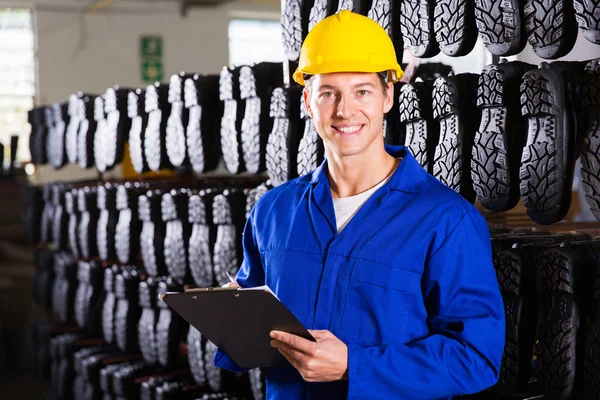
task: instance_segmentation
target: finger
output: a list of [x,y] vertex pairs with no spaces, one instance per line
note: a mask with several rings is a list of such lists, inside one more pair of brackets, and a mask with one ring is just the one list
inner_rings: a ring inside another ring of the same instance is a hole
[[302,364],[296,360],[293,356],[286,351],[280,348],[278,348],[278,350],[287,361],[296,369],[301,373],[303,372],[302,369]]
[[292,357],[301,365],[305,368],[308,361],[310,357],[294,348],[293,348],[286,344],[282,342],[276,341],[272,341],[272,346],[277,348],[280,352],[284,352]]
[[326,330],[308,330],[309,333],[316,339],[321,339],[329,336],[332,335],[330,331]]
[[299,336],[290,334],[285,332],[277,331],[272,331],[270,336],[274,339],[284,343],[298,350],[307,354],[311,354],[313,350],[314,346],[314,342],[310,341]]

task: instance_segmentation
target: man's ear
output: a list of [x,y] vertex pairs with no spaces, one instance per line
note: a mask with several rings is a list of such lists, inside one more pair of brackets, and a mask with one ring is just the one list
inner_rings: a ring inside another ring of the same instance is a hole
[[390,111],[394,104],[394,87],[393,83],[389,82],[391,83],[387,83],[387,89],[386,98],[384,102],[384,113],[387,113],[386,114]]
[[306,110],[307,114],[309,115],[312,120],[313,116],[312,110],[310,104],[310,91],[309,89],[305,87],[303,91],[303,97],[304,103]]

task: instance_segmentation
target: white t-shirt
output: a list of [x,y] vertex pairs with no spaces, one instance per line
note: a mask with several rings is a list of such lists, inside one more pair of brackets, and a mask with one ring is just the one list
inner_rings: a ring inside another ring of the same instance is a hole
[[364,192],[357,195],[341,198],[334,198],[333,203],[335,212],[337,229],[339,234],[341,232],[362,206],[376,191],[388,182],[393,174],[393,172],[381,182],[372,188]]

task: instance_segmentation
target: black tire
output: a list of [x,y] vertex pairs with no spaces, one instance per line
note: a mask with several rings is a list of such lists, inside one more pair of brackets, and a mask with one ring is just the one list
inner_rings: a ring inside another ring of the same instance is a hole
[[272,188],[272,187],[268,181],[262,184],[255,188],[250,190],[247,196],[246,211],[245,218],[248,219],[252,210],[256,204],[264,194]]
[[139,240],[139,225],[136,220],[138,216],[133,213],[131,209],[123,209],[118,212],[118,218],[115,230],[115,251],[117,259],[122,263],[125,264],[133,260],[133,258],[137,255]]
[[82,259],[88,259],[97,256],[97,242],[96,238],[98,217],[97,200],[97,187],[85,187],[78,189],[78,206],[80,214],[80,219],[78,231],[79,237],[79,247]]
[[581,170],[582,184],[584,188],[586,200],[596,218],[600,220],[600,107],[600,62],[597,60],[592,60],[587,64],[584,77],[581,94],[584,125],[583,137],[585,137],[584,150],[581,159]]
[[72,164],[76,164],[78,160],[78,133],[82,117],[79,107],[79,97],[77,94],[73,94],[69,97],[68,108],[68,112],[70,119],[65,131],[65,146],[68,162]]
[[600,400],[600,323],[598,318],[596,317],[596,322],[587,327],[586,336],[585,340],[583,381],[584,381],[583,391],[584,399],[589,400]]
[[264,118],[261,107],[261,99],[257,97],[253,97],[245,99],[245,114],[242,123],[241,138],[244,162],[249,173],[258,173],[262,166],[264,169],[264,150],[263,152],[265,142],[263,139],[265,131],[261,129],[261,118]]
[[337,9],[338,5],[338,0],[314,0],[314,3],[310,11],[309,15],[308,32],[318,23],[327,17],[335,13]]
[[527,0],[524,11],[525,19],[525,24],[528,40],[536,55],[545,59],[555,59],[567,55],[573,48],[575,44],[577,36],[577,25],[573,8],[573,2],[562,0]]
[[596,44],[600,44],[600,4],[598,1],[590,0],[574,0],[573,4],[576,15],[576,19],[584,37],[589,41]]
[[39,165],[47,164],[46,139],[48,132],[48,128],[45,117],[46,107],[36,107],[28,112],[28,121],[31,126],[31,131],[29,147],[33,163]]
[[226,372],[213,365],[213,360],[217,350],[217,346],[211,342],[207,340],[205,347],[204,358],[205,356],[206,375],[208,384],[211,389],[216,392],[223,390],[223,383],[222,374]]
[[254,400],[265,400],[266,396],[266,385],[265,378],[261,370],[257,368],[249,370],[249,376],[252,393]]
[[490,53],[499,56],[509,56],[518,54],[524,49],[527,42],[524,19],[524,6],[525,2],[520,0],[510,0],[506,1],[498,0],[489,1],[481,0],[475,0],[475,11],[476,25],[483,42]]
[[298,172],[298,176],[306,175],[318,167],[323,161],[325,156],[324,153],[324,146],[322,141],[316,130],[312,119],[306,119],[305,122],[304,133],[299,143],[297,168]]
[[241,100],[240,93],[240,68],[233,69],[223,68],[220,74],[220,100],[224,102],[224,109],[221,124],[220,136],[221,138],[221,150],[225,165],[229,172],[233,174],[244,172],[246,168],[243,156],[242,139],[242,123],[244,118],[246,102]]
[[164,243],[164,252],[165,264],[169,275],[175,279],[184,279],[187,275],[188,270],[187,259],[187,251],[191,228],[188,219],[188,196],[186,191],[178,191],[174,190],[169,193],[165,193],[162,198],[162,218],[165,223],[166,227]]
[[439,53],[440,49],[436,39],[433,26],[435,7],[435,1],[431,0],[406,0],[401,2],[400,26],[405,45],[414,57],[425,58],[433,57]]
[[131,120],[131,126],[129,134],[129,146],[130,156],[133,168],[138,173],[142,173],[148,170],[148,167],[144,152],[145,142],[145,133],[147,126],[147,115],[145,111],[145,91],[141,89],[137,89],[128,93],[128,116]]
[[107,167],[105,157],[105,144],[107,136],[108,128],[105,111],[105,104],[104,95],[94,98],[94,119],[96,123],[96,131],[94,136],[93,151],[96,168],[99,172],[105,172]]
[[273,129],[268,138],[266,160],[268,174],[273,186],[277,186],[297,176],[297,156],[300,137],[300,133],[303,129],[303,122],[300,118],[300,100],[301,88],[297,87],[291,87],[286,89],[276,88],[273,92],[271,102],[271,108],[270,115],[274,120]]
[[454,57],[463,56],[469,54],[474,47],[477,39],[477,29],[475,23],[474,0],[441,0],[436,3],[434,13],[434,29],[436,33],[436,39],[442,52],[447,55]]
[[300,116],[304,121],[304,132],[299,143],[297,158],[297,172],[299,177],[307,174],[317,168],[324,161],[324,147],[323,142],[316,130],[314,123],[308,114],[305,107],[303,95],[301,95],[301,101]]
[[184,92],[185,106],[188,110],[188,124],[186,128],[186,145],[191,165],[194,172],[199,174],[216,169],[221,156],[220,135],[220,123],[223,112],[223,104],[219,99],[219,75],[195,76],[186,80]]
[[106,261],[116,259],[115,242],[115,237],[118,214],[116,210],[116,188],[111,184],[108,183],[103,186],[98,186],[98,195],[97,204],[100,211],[97,227],[97,246],[100,259]]
[[95,164],[94,151],[94,140],[97,127],[97,123],[94,118],[95,96],[83,96],[80,100],[80,106],[82,109],[82,119],[79,127],[77,149],[77,156],[80,167],[84,169],[90,168]]
[[144,154],[150,170],[156,172],[162,169],[173,169],[166,152],[166,131],[167,123],[171,110],[171,106],[168,102],[168,84],[162,84],[156,83],[155,85],[151,85],[146,88],[145,109],[148,114],[148,123],[146,127],[144,142]]
[[392,34],[392,18],[391,13],[390,0],[372,0],[371,6],[367,14],[367,16],[378,23],[388,34],[390,37]]
[[339,0],[337,9],[337,13],[343,10],[347,10],[364,15],[366,16],[371,6],[371,0]]
[[216,238],[216,230],[205,224],[193,224],[192,229],[192,234],[189,241],[189,261],[190,271],[195,283],[199,287],[210,287],[214,284],[213,259],[212,251]]
[[117,189],[116,202],[116,207],[118,211],[118,219],[115,231],[115,248],[117,259],[123,264],[130,263],[136,259],[139,251],[139,247],[141,226],[138,213],[138,200],[140,195],[148,186],[136,183],[134,184],[126,183],[123,185],[119,185]]
[[55,127],[54,108],[52,105],[45,108],[45,113],[44,118],[47,129],[47,133],[45,138],[45,142],[46,158],[49,164],[52,166],[52,161],[54,157],[55,147]]
[[192,225],[192,233],[188,244],[189,263],[190,271],[195,283],[199,287],[210,287],[214,285],[213,259],[212,251],[216,240],[216,229],[212,223],[212,203],[214,196],[202,190],[199,194],[190,196],[188,205],[189,207],[189,221]]
[[406,134],[405,144],[409,149],[419,164],[429,173],[433,173],[434,158],[436,145],[439,141],[439,123],[434,120],[432,106],[432,92],[433,88],[432,81],[408,83],[402,87],[398,96],[399,102],[399,121],[405,126]]
[[[174,366],[178,358],[179,352],[179,342],[187,332],[188,325],[177,313],[173,313],[163,301],[158,302],[159,314],[156,326],[156,340],[158,355],[158,363],[164,367],[170,367]],[[170,279],[166,282],[160,282],[158,285],[158,293],[162,293],[176,291],[183,291],[182,287]]]
[[229,282],[226,272],[236,275],[241,259],[241,229],[243,224],[246,199],[242,192],[224,191],[223,194],[215,196],[213,203],[213,222],[217,227],[216,239],[213,251],[213,266],[215,281],[219,287]]
[[73,254],[76,258],[80,258],[79,243],[78,239],[79,213],[77,206],[77,189],[73,189],[65,193],[65,203],[66,211],[68,215],[68,245],[69,249]]
[[42,189],[38,186],[32,186],[26,185],[21,189],[20,198],[21,202],[20,208],[21,224],[23,233],[23,237],[26,243],[31,244],[39,244],[41,237],[40,233],[41,229],[41,222],[44,205]]
[[158,319],[158,312],[156,308],[157,289],[157,285],[156,281],[153,277],[149,277],[146,281],[140,282],[139,289],[139,304],[142,308],[138,329],[138,341],[141,353],[144,359],[147,363],[152,365],[158,363],[158,351],[156,337],[156,323]]
[[397,59],[399,63],[402,63],[403,54],[405,46],[404,43],[400,19],[401,19],[401,2],[392,0],[372,0],[367,16],[377,22],[389,35],[393,43]]
[[568,211],[571,199],[571,190],[576,156],[575,127],[571,113],[566,110],[572,110],[565,82],[566,77],[559,65],[548,65],[544,63],[541,68],[525,73],[520,87],[521,97],[522,115],[528,119],[529,125],[527,141],[522,155],[520,173],[520,191],[527,211],[532,220],[540,224],[551,224],[562,220]]
[[193,327],[190,327],[187,337],[188,353],[188,359],[193,378],[198,385],[205,386],[207,382],[205,365],[204,354],[204,348],[206,340],[203,337],[201,333]]
[[195,75],[182,72],[181,73],[172,75],[170,81],[169,86],[168,101],[171,105],[171,112],[168,118],[166,134],[166,150],[171,164],[175,167],[180,167],[188,164],[189,160],[187,156],[186,139],[186,129],[188,122],[189,110],[184,105],[184,86],[187,79]]
[[139,299],[138,295],[140,279],[139,272],[133,269],[125,269],[123,272],[115,276],[115,294],[117,301],[115,316],[115,337],[117,346],[123,351],[128,352],[136,351],[139,347],[138,339],[139,335],[138,330],[138,325],[141,314],[141,310],[139,306]]
[[[540,262],[540,276],[542,297],[544,301],[542,321],[539,328],[536,350],[535,370],[538,381],[542,383],[544,398],[572,398],[576,392],[577,342],[578,330],[580,322],[580,312],[575,296],[577,296],[575,262],[566,255],[564,250],[559,248],[546,250]],[[561,306],[554,308],[553,304]]]
[[537,291],[535,261],[542,251],[543,247],[537,246],[520,246],[497,253],[495,259],[495,268],[505,307],[506,321],[506,331],[505,348],[500,371],[500,377],[498,385],[506,391],[517,393],[527,390],[527,386],[532,372],[532,361],[537,324]]
[[384,115],[383,127],[384,137],[384,143],[388,145],[399,146],[404,145],[406,140],[406,129],[405,125],[401,123],[400,116],[400,95],[401,89],[406,83],[402,82],[398,82],[393,85],[393,105],[389,112]]
[[245,103],[244,116],[241,127],[241,140],[243,156],[247,171],[251,173],[258,173],[265,170],[265,150],[269,132],[272,130],[273,121],[269,116],[271,94],[274,88],[283,85],[283,69],[281,63],[270,63],[264,62],[251,67],[245,66],[241,68],[239,77],[240,97]]
[[313,0],[286,0],[285,6],[282,12],[281,22],[282,28],[283,42],[285,53],[289,61],[298,61],[302,43],[308,32],[308,22]]
[[117,86],[106,89],[105,98],[105,108],[107,123],[107,135],[104,149],[106,166],[107,170],[112,170],[115,166],[123,161],[125,143],[128,141],[129,133],[131,129],[131,120],[128,116],[128,95],[131,90]]
[[479,120],[479,112],[475,106],[476,90],[478,75],[474,74],[458,74],[460,75],[438,78],[434,83],[434,88],[432,93],[433,101],[433,115],[440,125],[440,135],[438,144],[436,148],[434,160],[433,173],[440,181],[460,194],[472,204],[475,200],[475,193],[473,187],[470,168],[472,148],[477,124]]
[[481,121],[475,137],[471,164],[474,187],[477,197],[484,207],[492,211],[506,211],[515,207],[520,199],[519,184],[519,170],[521,158],[527,132],[526,120],[522,117],[519,105],[519,91],[521,79],[525,72],[534,68],[534,66],[519,62],[497,64],[485,67],[479,79],[477,105],[481,112]]
[[115,333],[114,318],[116,310],[116,298],[114,293],[107,293],[104,301],[102,321],[103,336],[108,343],[114,343],[115,337]]
[[65,134],[70,120],[68,113],[68,103],[57,103],[53,105],[52,113],[53,111],[54,124],[48,135],[48,143],[50,151],[50,163],[54,169],[61,169],[67,162]]
[[161,204],[162,192],[158,190],[153,190],[138,198],[138,208],[139,218],[142,222],[142,228],[140,236],[140,251],[146,272],[153,276],[164,275],[166,272],[166,267],[164,263],[164,240],[166,233],[166,228],[161,216]]
[[65,208],[65,196],[66,188],[63,184],[58,184],[53,186],[52,200],[54,204],[54,208],[52,226],[52,240],[57,250],[66,250],[68,242],[68,215]]

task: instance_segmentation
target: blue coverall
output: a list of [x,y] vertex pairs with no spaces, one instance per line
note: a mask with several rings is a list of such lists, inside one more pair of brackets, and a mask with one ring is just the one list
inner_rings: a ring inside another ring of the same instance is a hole
[[[313,173],[288,182],[266,193],[252,211],[243,234],[244,260],[236,279],[242,288],[267,284],[306,328],[330,331],[348,346],[348,380],[328,383],[306,383],[294,368],[265,369],[267,399],[420,399],[445,399],[486,389],[497,381],[504,347],[505,331],[504,308],[492,263],[490,237],[485,220],[471,204],[425,171],[405,147],[385,146],[389,154],[403,159],[391,179],[366,202],[340,234],[337,230],[326,161]],[[234,371],[243,371],[222,352],[217,352],[214,362],[217,366]]]

